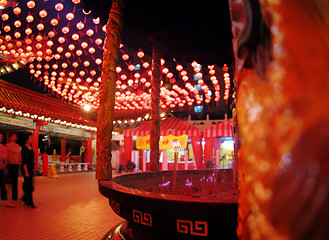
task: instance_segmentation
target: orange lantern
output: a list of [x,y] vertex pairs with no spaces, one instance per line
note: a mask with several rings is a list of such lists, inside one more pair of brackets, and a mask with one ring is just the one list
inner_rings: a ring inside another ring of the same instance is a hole
[[102,62],[103,61],[99,58],[95,60],[95,63],[98,65],[100,65]]
[[90,64],[90,62],[88,61],[84,61],[83,65],[86,67],[88,67]]
[[21,9],[19,7],[15,7],[13,10],[14,14],[19,15],[21,13]]
[[59,43],[63,44],[65,42],[65,38],[63,37],[59,37],[58,40]]
[[121,67],[119,66],[116,67],[116,72],[119,73],[122,71]]
[[6,35],[5,38],[5,40],[9,42],[12,38],[11,37],[10,35]]
[[52,31],[51,31],[49,32],[48,33],[48,37],[53,38],[55,35],[56,34]]
[[131,64],[128,66],[128,68],[131,72],[132,71],[135,69],[135,66]]
[[70,52],[66,52],[65,55],[66,58],[70,58],[71,57],[71,53]]
[[91,47],[92,48],[88,48],[90,49],[88,50],[90,54],[96,53],[94,52],[96,51],[95,48]]
[[59,11],[63,10],[64,6],[62,3],[59,3],[55,5],[55,9],[58,11]]
[[75,49],[75,45],[74,44],[70,44],[68,47],[69,50],[72,51]]
[[42,18],[45,18],[47,15],[47,11],[46,10],[42,10],[39,12],[39,16]]
[[80,71],[79,74],[81,77],[85,76],[85,72],[84,71]]
[[53,47],[53,41],[49,40],[48,42],[47,40],[47,46],[51,47],[52,45]]
[[101,40],[103,39],[97,38],[95,41],[96,44],[98,45],[102,44],[103,41]]
[[63,51],[63,47],[58,47],[57,50],[58,53],[62,53]]
[[121,79],[124,80],[128,79],[127,78],[127,77],[124,73],[122,76],[121,74]]
[[96,75],[96,71],[95,70],[91,70],[90,73],[91,76],[95,76]]
[[69,33],[69,28],[67,27],[63,27],[62,29],[62,33],[65,34]]
[[26,21],[29,23],[33,22],[34,19],[32,15],[28,15],[26,18]]
[[145,54],[144,53],[143,51],[139,51],[137,54],[137,55],[139,58],[143,58]]
[[73,13],[70,13],[66,14],[66,18],[69,22],[70,21],[74,19],[74,14]]
[[76,29],[82,30],[84,28],[84,24],[82,22],[78,22],[80,23],[77,23],[76,27],[78,28]]
[[122,57],[123,60],[127,61],[129,59],[129,55],[127,54],[123,54]]
[[86,42],[82,42],[81,45],[82,49],[83,47],[84,49],[88,47],[88,43]]
[[52,19],[50,22],[52,26],[54,26],[58,25],[58,20],[56,19]]
[[14,37],[16,38],[20,38],[21,36],[20,32],[15,32]]
[[76,62],[73,62],[72,65],[75,69],[76,68],[80,65]]
[[35,39],[38,41],[42,41],[43,38],[40,33],[38,36],[37,35]]
[[86,33],[90,38],[94,33],[95,32],[91,29],[90,29],[86,31]]
[[30,9],[35,7],[35,2],[34,1],[31,1],[27,2],[27,7],[30,8]]
[[18,20],[17,20],[14,22],[14,26],[17,28],[19,28],[21,26],[21,22]]
[[76,55],[79,56],[81,56],[83,54],[82,49],[81,51],[80,49],[76,51]]

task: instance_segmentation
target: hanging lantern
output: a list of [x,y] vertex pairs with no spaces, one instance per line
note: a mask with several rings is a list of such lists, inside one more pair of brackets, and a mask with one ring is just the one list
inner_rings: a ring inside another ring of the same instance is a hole
[[82,42],[81,45],[82,49],[83,47],[84,49],[88,47],[88,43],[86,42]]
[[89,76],[86,80],[86,82],[90,83],[91,81],[92,83],[92,80]]
[[70,44],[68,47],[69,50],[72,51],[75,49],[75,45],[74,44]]
[[62,53],[64,49],[62,48],[64,47],[58,47],[57,50],[58,53]]
[[183,76],[187,75],[187,71],[186,70],[182,70],[184,71],[181,71],[181,75]]
[[194,60],[191,64],[191,65],[193,68],[197,67],[198,63],[195,61]]
[[76,68],[80,65],[76,62],[73,62],[72,65],[75,69]]
[[151,65],[147,62],[145,62],[141,65],[145,68],[147,68]]
[[122,57],[123,60],[127,61],[129,59],[129,55],[127,54],[123,54]]
[[121,67],[119,66],[116,67],[116,72],[119,73],[122,71]]
[[58,20],[56,19],[52,19],[50,22],[52,26],[54,26],[58,25]]
[[165,60],[163,59],[160,60],[161,65],[164,65],[165,64]]
[[71,1],[75,4],[79,4],[80,2],[80,0],[73,0]]
[[19,7],[15,7],[13,10],[13,12],[15,15],[19,15],[21,13],[21,9]]
[[97,74],[95,70],[91,70],[90,73],[91,76],[95,76]]
[[38,37],[37,35],[35,39],[38,41],[42,41],[43,38],[39,33]]
[[131,64],[128,66],[128,68],[131,72],[132,71],[135,69],[135,66]]
[[145,83],[146,82],[146,78],[141,78],[140,81],[141,83]]
[[[62,63],[62,68],[64,68],[64,69],[68,67],[68,64],[66,63]],[[65,75],[65,74],[64,73],[64,75]]]
[[213,75],[215,74],[215,71],[216,70],[213,69],[209,70],[209,72],[212,76]]
[[[69,78],[70,76],[71,78],[75,76],[74,72],[70,72],[69,74]],[[71,83],[72,79],[71,79],[67,79],[70,80]]]
[[95,32],[91,29],[90,29],[86,31],[86,33],[90,38],[94,33]]
[[145,85],[146,87],[150,87],[151,83],[150,82],[146,82]]
[[78,28],[76,29],[82,30],[84,28],[84,24],[82,22],[78,22],[80,23],[77,23],[76,27]]
[[33,22],[34,18],[32,15],[28,15],[26,18],[26,21],[29,23]]
[[198,79],[202,78],[202,73],[201,72],[197,72],[195,75]]
[[[56,70],[58,69],[58,65],[57,64],[53,64],[52,67],[55,71]],[[55,75],[53,74],[52,74],[53,76]],[[53,71],[53,73],[54,73],[54,72]],[[56,75],[57,75],[57,74],[56,73]]]
[[72,37],[73,40],[77,41],[79,39],[79,35],[77,34],[73,34]]
[[65,38],[63,37],[59,37],[58,40],[59,43],[63,44],[65,42]]
[[100,23],[100,18],[99,17],[95,19],[93,19],[93,23],[96,25]]
[[45,18],[47,15],[47,11],[46,10],[42,10],[39,12],[39,16],[42,18]]
[[1,17],[3,21],[7,21],[9,19],[9,15],[5,13],[4,14],[3,13]]
[[31,9],[35,7],[35,2],[34,1],[30,1],[28,2],[27,3],[27,7]]
[[82,49],[81,51],[80,49],[76,51],[76,55],[79,56],[81,56],[83,54]]
[[136,79],[140,78],[140,74],[139,73],[135,73],[134,76]]
[[74,14],[73,13],[70,13],[66,14],[66,18],[69,22],[70,21],[74,19]]
[[41,43],[37,43],[36,46],[37,49],[41,49],[42,48],[42,44]]
[[95,60],[95,63],[98,65],[100,65],[102,62],[103,61],[99,58]]
[[168,74],[167,72],[167,77],[170,78],[174,77],[173,76],[173,73],[169,72]]
[[59,3],[55,5],[55,9],[56,11],[60,11],[63,10],[64,6],[62,3]]
[[124,74],[122,74],[121,77],[122,80],[126,80],[127,78],[128,77]]
[[121,89],[124,90],[128,87],[124,84],[122,86],[121,84]]
[[127,82],[130,87],[134,82],[132,79],[129,79]]
[[181,65],[177,65],[176,68],[178,71],[182,71],[183,70],[183,66]]
[[228,70],[228,68],[226,64],[224,64],[223,69],[222,67],[223,71],[227,72]]
[[62,29],[62,33],[65,34],[69,33],[69,28],[67,27],[63,27]]
[[186,75],[182,77],[183,82],[184,81],[188,81],[189,77],[188,79],[188,75],[187,77]]
[[143,51],[139,51],[137,54],[137,55],[139,58],[143,58],[145,54],[144,53]]
[[53,41],[49,40],[48,42],[47,40],[47,45],[48,47],[52,47],[53,45]]
[[37,25],[37,29],[40,31],[42,31],[44,29],[44,25],[41,23],[40,23]]
[[11,30],[10,26],[6,25],[4,28],[5,33],[6,32],[9,32]]
[[32,47],[31,46],[27,46],[26,49],[29,53],[30,52],[32,51]]
[[81,77],[85,76],[85,71],[80,71],[79,74]]
[[21,21],[17,20],[14,22],[14,26],[17,28],[19,28],[21,25]]
[[11,38],[12,39],[10,35],[6,35],[5,38],[5,40],[9,42],[10,40],[11,42]]
[[97,38],[95,41],[95,42],[97,45],[101,45],[103,41],[101,40],[103,39]]
[[94,52],[96,51],[95,48],[91,47],[92,48],[88,48],[90,49],[88,50],[90,54],[96,53]]
[[56,34],[52,31],[51,31],[49,32],[48,33],[48,37],[53,38],[55,35]]
[[162,71],[162,73],[166,74],[170,71],[169,70],[168,68],[164,68]]
[[65,55],[66,58],[70,58],[71,57],[71,53],[70,52],[66,52]]
[[88,67],[90,64],[90,62],[88,61],[84,61],[83,65],[86,67]]

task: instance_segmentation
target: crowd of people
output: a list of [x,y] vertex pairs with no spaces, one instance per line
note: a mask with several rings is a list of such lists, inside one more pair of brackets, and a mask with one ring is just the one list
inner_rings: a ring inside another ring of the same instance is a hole
[[[17,134],[14,132],[10,132],[8,136],[7,144],[3,144],[4,134],[0,131],[0,179],[1,197],[1,201],[3,206],[14,207],[21,204],[21,203],[25,205],[29,208],[37,208],[33,201],[33,193],[34,189],[33,180],[34,156],[34,152],[32,148],[32,133],[26,133],[24,137],[24,143],[21,147],[17,142]],[[22,188],[24,195],[18,200],[18,182],[19,170],[21,170],[21,173],[24,178]],[[11,201],[8,201],[7,190],[7,186],[11,185]]]

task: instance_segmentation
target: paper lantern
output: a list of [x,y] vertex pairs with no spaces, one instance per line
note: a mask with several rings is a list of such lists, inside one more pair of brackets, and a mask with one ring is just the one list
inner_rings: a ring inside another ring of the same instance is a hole
[[139,77],[140,79],[140,74],[139,73],[135,73],[134,76],[134,77],[138,79]]
[[52,19],[50,22],[52,26],[54,26],[58,25],[58,20],[56,19]]
[[21,13],[21,9],[19,7],[15,7],[13,10],[14,14],[19,15]]
[[5,33],[6,32],[9,32],[11,30],[10,26],[6,25],[4,28]]
[[90,73],[91,76],[95,76],[97,74],[95,70],[91,70]]
[[62,29],[62,33],[65,34],[69,33],[69,28],[67,27],[63,27]]
[[95,42],[97,45],[101,45],[103,41],[101,40],[103,39],[97,38],[95,41]]
[[92,80],[89,76],[86,80],[86,82],[90,83],[91,81],[92,83]]
[[42,48],[42,44],[41,43],[37,43],[36,46],[37,49],[41,49]]
[[62,63],[62,68],[64,68],[64,69],[68,67],[68,64],[66,63]]
[[188,81],[189,77],[188,79],[188,75],[187,77],[186,75],[182,77],[183,82],[184,81]]
[[122,71],[121,67],[119,66],[116,67],[116,72],[119,73]]
[[122,57],[123,60],[127,61],[129,59],[129,55],[127,54],[123,54]]
[[90,38],[94,33],[95,32],[91,29],[90,29],[86,31],[86,33]]
[[72,51],[75,49],[75,45],[74,44],[70,44],[68,47],[69,50]]
[[78,22],[80,23],[77,23],[76,27],[78,28],[76,29],[82,30],[84,28],[84,24],[82,22]]
[[161,65],[164,65],[165,64],[165,60],[163,59],[160,60]]
[[76,82],[79,83],[82,81],[81,78],[76,78]]
[[71,53],[70,52],[66,52],[65,55],[66,58],[70,58],[71,57]]
[[28,15],[26,18],[26,21],[29,23],[33,22],[34,18],[32,15]]
[[215,71],[216,70],[213,69],[209,70],[209,72],[212,76],[213,75],[215,74]]
[[81,45],[82,49],[83,47],[84,49],[88,47],[88,43],[86,42],[82,42]]
[[59,37],[58,40],[59,43],[63,44],[65,42],[65,38],[63,37]]
[[[56,70],[58,69],[58,65],[57,64],[53,64],[52,67],[55,71]],[[53,76],[58,74],[52,74]],[[54,73],[54,72],[53,71],[53,73]]]
[[150,87],[151,83],[150,82],[146,82],[145,85],[146,87]]
[[6,35],[5,38],[5,40],[9,42],[10,40],[11,42],[11,38],[12,39],[10,35]]
[[132,79],[130,79],[127,81],[128,85],[130,85],[131,86],[134,82]]
[[170,78],[174,77],[173,76],[173,73],[169,72],[168,74],[167,72],[167,77]]
[[100,18],[99,17],[95,19],[93,19],[93,23],[96,25],[100,23]]
[[79,35],[77,34],[73,34],[72,37],[73,40],[77,41],[79,39]]
[[72,65],[75,69],[76,68],[80,65],[76,62],[73,62]]
[[122,74],[120,78],[123,80],[126,80],[127,78],[128,77],[124,74]]
[[182,71],[183,70],[183,66],[181,65],[177,65],[176,68],[178,71]]
[[184,71],[181,71],[181,75],[183,76],[187,75],[187,71],[186,70],[182,70]]
[[85,76],[85,71],[80,71],[79,74],[81,77]]
[[90,49],[88,50],[90,54],[96,53],[94,52],[96,51],[95,48],[91,47],[92,48],[88,48]]
[[40,23],[37,25],[37,29],[40,31],[42,31],[44,28],[44,24]]
[[74,19],[74,14],[73,13],[70,13],[66,14],[66,18],[69,22],[70,21]]
[[39,12],[39,16],[42,18],[45,18],[47,15],[47,11],[46,10],[42,10]]
[[60,11],[63,10],[64,6],[62,3],[59,3],[55,5],[55,7],[56,11]]
[[19,28],[21,25],[21,21],[17,20],[14,22],[14,26],[17,28]]
[[128,68],[131,72],[132,71],[135,69],[135,66],[131,64],[128,66]]
[[9,19],[9,15],[5,13],[4,14],[3,13],[1,17],[3,21],[7,21]]
[[40,41],[42,41],[43,37],[39,34],[39,35],[35,37],[35,40]]
[[143,58],[145,54],[144,53],[143,51],[139,51],[137,54],[137,55],[139,58]]
[[62,48],[64,47],[58,47],[57,50],[58,53],[62,53],[64,49]]
[[48,37],[53,38],[55,36],[55,32],[51,31],[49,32],[48,33]]
[[32,47],[31,46],[27,46],[26,49],[29,53],[30,52],[32,51]]
[[164,68],[162,71],[162,73],[166,74],[170,71],[169,70],[168,68]]
[[90,62],[88,61],[84,61],[83,64],[86,68],[87,67],[90,65]]
[[103,61],[99,58],[95,60],[95,63],[98,65],[100,65],[102,62]]
[[28,2],[27,3],[27,7],[31,9],[35,7],[35,2],[34,1],[30,1]]
[[82,49],[81,51],[80,49],[76,51],[76,55],[79,56],[81,56],[83,54]]
[[147,68],[151,65],[147,62],[145,62],[141,65],[145,68]]

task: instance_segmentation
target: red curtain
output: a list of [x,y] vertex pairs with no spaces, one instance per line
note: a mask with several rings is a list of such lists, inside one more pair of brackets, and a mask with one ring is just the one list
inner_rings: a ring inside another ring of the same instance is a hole
[[120,161],[120,165],[121,164],[126,168],[127,163],[131,160],[131,156],[133,148],[133,143],[132,136],[125,136],[124,139],[124,151],[122,155],[123,155],[122,161]]
[[201,169],[203,168],[202,157],[202,137],[196,136],[194,137],[190,137],[195,160],[197,169]]
[[204,155],[204,161],[205,163],[210,160],[212,160],[214,144],[215,142],[215,137],[205,137]]

